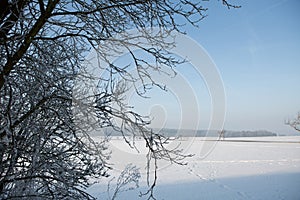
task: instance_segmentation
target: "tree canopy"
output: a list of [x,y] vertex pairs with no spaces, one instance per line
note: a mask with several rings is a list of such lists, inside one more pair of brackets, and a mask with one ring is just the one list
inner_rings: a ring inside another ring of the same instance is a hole
[[[164,87],[151,78],[151,70],[165,72],[183,61],[174,58],[167,48],[173,44],[165,40],[166,35],[173,31],[184,32],[184,23],[195,25],[206,16],[202,1],[176,0],[177,1],[161,0],[146,1],[142,0],[132,0],[126,1],[112,0],[1,0],[0,5],[0,144],[0,198],[5,199],[23,198],[32,199],[66,199],[70,198],[81,199],[93,199],[84,189],[93,183],[90,180],[107,176],[110,168],[108,164],[109,152],[105,141],[95,142],[86,129],[111,127],[122,133],[129,132],[133,137],[140,136],[145,140],[148,150],[148,166],[152,163],[156,166],[157,160],[162,159],[181,164],[186,156],[178,149],[166,149],[169,139],[155,132],[147,126],[151,120],[132,111],[131,107],[121,101],[127,89],[126,85],[140,81],[143,86],[142,90],[135,89],[140,96],[153,86]],[[82,63],[91,49],[96,49],[101,59],[107,61],[106,71],[109,75],[104,78],[99,77],[99,89],[92,94],[92,104],[84,105],[74,98],[74,86],[82,68]],[[109,60],[112,52],[118,54],[120,47],[126,49],[133,59],[135,75],[125,66],[119,66]],[[139,49],[155,60],[156,65],[151,65],[137,55],[132,49]],[[74,116],[74,112],[78,116],[85,116],[87,111],[94,117],[97,127],[90,127],[89,122]],[[142,33],[138,36],[148,45],[144,46],[139,40],[130,40],[131,36],[127,30],[135,29]],[[148,193],[151,199],[156,179],[156,172]],[[153,35],[147,30],[154,27],[159,27],[160,31]],[[226,1],[221,1],[227,8],[236,7]],[[120,120],[120,124],[115,123],[116,118]]]

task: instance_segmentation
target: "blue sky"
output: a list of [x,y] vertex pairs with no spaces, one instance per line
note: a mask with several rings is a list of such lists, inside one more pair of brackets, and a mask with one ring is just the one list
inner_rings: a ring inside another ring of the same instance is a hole
[[240,130],[254,130],[261,129],[275,131],[279,133],[295,133],[292,129],[284,125],[284,120],[294,117],[300,109],[300,83],[299,85],[300,71],[300,1],[294,0],[253,0],[249,1],[233,1],[242,6],[240,9],[227,9],[223,7],[218,2],[208,3],[208,17],[201,22],[199,29],[188,27],[187,34],[204,47],[214,61],[219,70],[223,80],[226,92],[227,102],[227,113],[225,123],[225,129]]
[[[299,82],[300,72],[300,0],[255,0],[247,1],[243,0],[230,2],[243,6],[238,9],[228,9],[218,1],[203,1],[204,5],[208,7],[208,17],[201,21],[198,29],[188,24],[185,28],[188,37],[201,46],[208,54],[218,70],[224,85],[226,98],[225,104],[226,108],[226,115],[223,127],[228,130],[267,130],[282,134],[300,134],[284,124],[285,120],[295,118],[300,109],[300,86]],[[140,98],[132,92],[128,94],[129,104],[134,105],[134,110],[144,115],[150,115],[153,119],[152,127],[163,128],[207,129],[212,121],[212,112],[214,108],[211,94],[205,78],[196,72],[192,64],[188,63],[177,67],[178,76],[172,79],[155,74],[151,75],[163,82],[167,83],[169,93],[156,89],[147,92],[148,99]],[[196,50],[189,47],[181,47],[186,49],[187,54]]]
[[[209,8],[207,12],[208,16],[199,25],[199,29],[189,25],[185,27],[188,36],[204,48],[215,64],[223,81],[226,94],[226,116],[224,124],[224,128],[228,130],[267,130],[284,134],[300,134],[284,124],[285,120],[294,118],[300,110],[300,86],[299,82],[300,74],[300,1],[296,0],[238,0],[230,2],[243,6],[238,9],[228,9],[222,5],[220,1],[203,1],[204,6]],[[140,113],[146,115],[150,114],[153,118],[153,127],[181,128],[194,129],[197,122],[200,129],[208,129],[211,117],[212,105],[211,97],[204,79],[193,70],[193,66],[188,63],[177,68],[179,76],[183,77],[184,81],[174,78],[174,86],[171,80],[166,82],[171,85],[168,93],[154,89],[147,94],[151,99],[141,99],[135,95],[129,96],[130,101],[134,105],[134,109]],[[188,82],[194,96],[187,96],[189,87],[185,87],[181,82]],[[187,53],[194,50],[187,48]]]

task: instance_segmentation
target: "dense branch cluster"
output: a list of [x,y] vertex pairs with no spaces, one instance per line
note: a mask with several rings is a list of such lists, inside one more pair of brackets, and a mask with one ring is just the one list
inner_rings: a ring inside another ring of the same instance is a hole
[[[159,158],[180,164],[185,157],[179,149],[167,149],[168,139],[148,128],[149,120],[132,111],[131,107],[122,101],[128,85],[134,87],[139,95],[145,94],[154,85],[164,88],[151,77],[151,71],[157,71],[169,74],[168,69],[173,69],[180,61],[171,56],[168,49],[173,43],[164,39],[173,30],[182,31],[177,19],[184,19],[195,26],[205,15],[206,9],[198,2],[183,0],[172,1],[166,0],[155,0],[151,1],[137,0],[122,1],[116,0],[13,0],[2,0],[0,7],[0,161],[0,198],[6,199],[17,198],[42,199],[93,198],[83,190],[90,184],[91,177],[96,178],[107,176],[109,154],[105,142],[97,143],[89,136],[87,128],[91,128],[89,120],[77,122],[79,116],[84,116],[87,111],[95,117],[96,126],[92,128],[112,127],[122,133],[131,133],[134,137],[138,135],[143,137],[149,150],[148,156],[148,166],[154,161],[155,166]],[[98,90],[93,93],[92,99],[94,103],[83,106],[74,96],[74,85],[80,74],[81,64],[90,49],[96,49],[101,59],[107,61],[107,67],[97,66],[104,69],[108,75],[104,78],[98,77],[100,82]],[[121,47],[126,50],[131,56],[135,73],[131,72],[127,66],[119,66],[110,60],[111,54],[118,55]],[[140,49],[155,61],[155,65],[149,63],[135,54],[134,49]],[[136,28],[140,33],[135,39],[126,31]],[[146,30],[150,27],[158,27],[162,30],[153,35]],[[222,2],[229,8],[233,6],[224,0]],[[114,121],[117,117],[122,123],[117,125]],[[141,90],[136,86],[137,82],[143,86]],[[155,183],[153,183],[150,191],[151,195]]]

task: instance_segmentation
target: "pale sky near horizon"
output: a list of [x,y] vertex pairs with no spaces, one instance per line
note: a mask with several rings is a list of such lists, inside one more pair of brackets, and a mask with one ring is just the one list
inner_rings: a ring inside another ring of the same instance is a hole
[[[199,29],[188,26],[186,28],[188,36],[200,44],[208,53],[218,69],[224,84],[226,95],[226,115],[224,128],[231,130],[267,130],[285,134],[296,134],[296,131],[284,124],[285,119],[292,119],[300,110],[300,86],[299,82],[300,74],[300,1],[294,0],[265,0],[237,1],[230,1],[243,6],[238,9],[228,9],[222,6],[219,1],[205,3],[209,9],[207,13],[208,17],[201,22]],[[172,94],[164,96],[156,91],[149,95],[155,96],[148,102],[151,106],[150,111],[154,117],[154,126],[161,126],[173,128],[177,128],[178,114],[172,109]],[[209,118],[210,107],[209,94],[205,88],[205,83],[194,79],[191,75],[187,75],[192,84],[196,84],[196,89],[201,91],[196,95],[200,100],[201,119]],[[137,109],[145,107],[145,101],[136,106]],[[189,128],[189,124],[183,124],[182,128]],[[199,126],[204,129],[207,125]]]

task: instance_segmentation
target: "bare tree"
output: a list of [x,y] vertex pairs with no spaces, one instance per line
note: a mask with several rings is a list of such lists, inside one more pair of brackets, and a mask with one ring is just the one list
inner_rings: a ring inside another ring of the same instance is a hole
[[[117,180],[114,187],[112,189],[111,182],[116,178],[112,178],[108,185],[108,189],[107,190],[109,197],[109,199],[114,200],[119,195],[123,192],[127,191],[132,190],[139,187],[139,183],[140,175],[139,169],[135,166],[131,164],[128,164],[123,171],[122,171]],[[113,195],[111,196],[110,197],[110,192],[113,192]]]
[[[21,198],[28,199],[65,199],[69,198],[82,199],[88,199],[93,198],[83,190],[89,185],[90,177],[99,178],[107,175],[108,166],[107,161],[109,157],[105,143],[97,143],[87,134],[89,125],[82,125],[74,115],[74,110],[77,116],[84,116],[88,108],[93,112],[98,128],[111,127],[122,133],[129,132],[134,136],[143,136],[148,148],[148,167],[152,162],[157,169],[157,159],[163,159],[180,164],[187,155],[183,155],[180,149],[166,149],[169,139],[151,130],[147,126],[150,122],[148,118],[132,111],[130,106],[122,102],[126,89],[122,81],[135,86],[138,80],[143,86],[142,90],[136,88],[136,92],[140,95],[144,95],[152,86],[164,87],[152,79],[150,71],[166,72],[165,69],[172,69],[182,61],[174,58],[167,49],[173,44],[165,40],[165,34],[175,30],[182,32],[181,25],[177,23],[177,19],[181,18],[196,26],[199,21],[204,18],[206,9],[198,2],[183,0],[176,1],[160,0],[149,1],[133,0],[128,1],[40,0],[2,0],[0,8],[0,121],[0,198],[5,199]],[[106,60],[109,66],[105,69],[109,75],[108,78],[99,78],[100,83],[98,90],[93,94],[94,104],[83,105],[73,100],[74,92],[74,83],[81,69],[81,63],[89,51],[93,48],[97,50],[101,59]],[[120,47],[124,47],[134,60],[135,77],[126,66],[118,66],[110,61],[111,52],[118,54]],[[134,40],[127,40],[132,36],[124,31],[134,28],[140,31],[140,36],[148,46]],[[134,53],[133,49],[139,49],[155,60],[156,65],[151,65]],[[148,33],[146,27],[159,27],[162,31],[154,35]],[[157,179],[155,170],[155,178],[148,192],[149,198],[153,197],[153,188]],[[225,0],[221,0],[228,8],[234,7]],[[121,124],[116,126],[115,118],[121,119]],[[122,37],[115,37],[118,33]]]
[[292,120],[287,120],[285,123],[293,128],[298,131],[300,131],[300,112],[299,112],[296,118]]
[[225,135],[226,131],[224,130],[222,130],[218,132],[219,134],[219,140],[225,140]]

